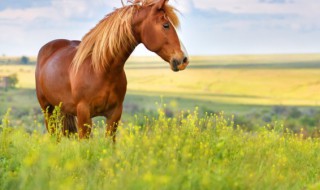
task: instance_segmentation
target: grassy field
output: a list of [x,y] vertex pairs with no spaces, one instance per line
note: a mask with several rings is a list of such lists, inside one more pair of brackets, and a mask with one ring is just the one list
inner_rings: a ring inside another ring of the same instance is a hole
[[[177,73],[171,71],[168,64],[156,58],[132,58],[126,65],[126,70],[128,81],[128,94],[146,96],[157,96],[172,97],[197,101],[203,101],[220,104],[229,105],[274,105],[297,106],[320,106],[320,97],[318,91],[320,88],[320,54],[311,54],[309,55],[285,55],[253,56],[227,56],[205,57],[192,57],[190,66],[187,70]],[[9,65],[0,65],[0,76],[11,73],[17,73],[19,81],[18,87],[23,88],[34,89],[34,66]],[[217,110],[221,111],[218,106]]]
[[[193,109],[199,107],[200,112],[218,113],[222,111],[229,115],[236,114],[236,121],[240,116],[248,121],[252,121],[250,125],[257,122],[252,119],[253,115],[259,115],[253,117],[262,117],[268,112],[275,112],[263,120],[267,122],[274,120],[286,120],[287,115],[282,117],[276,107],[282,107],[290,109],[298,108],[307,117],[313,117],[315,121],[309,122],[308,126],[316,127],[320,125],[313,113],[319,110],[320,98],[319,94],[320,84],[320,54],[300,54],[295,55],[254,55],[191,57],[190,66],[184,71],[175,73],[170,70],[168,63],[163,62],[160,58],[148,57],[132,57],[125,66],[128,80],[128,92],[126,96],[124,114],[124,120],[136,113],[148,113],[156,111],[156,103],[165,104],[170,112],[177,113],[181,110]],[[0,76],[16,73],[19,80],[18,89],[5,92],[0,90],[0,115],[4,114],[10,106],[21,119],[21,115],[28,113],[41,113],[35,97],[34,65],[0,65]],[[306,124],[301,124],[297,129]]]
[[[0,76],[17,74],[19,82],[16,89],[0,90],[0,189],[12,190],[23,189],[182,189],[320,189],[320,138],[313,138],[320,136],[320,54],[307,54],[303,55],[255,55],[192,57],[190,67],[183,72],[175,73],[170,70],[168,64],[157,58],[145,57],[132,57],[125,67],[128,80],[128,87],[122,121],[118,131],[116,145],[104,137],[104,122],[99,118],[95,120],[92,138],[78,141],[77,137],[65,138],[59,133],[51,135],[45,132],[43,118],[36,99],[34,85],[34,65],[0,65]],[[11,113],[5,114],[10,107]]]
[[[173,73],[169,68],[168,64],[153,58],[143,58],[144,62],[137,58],[132,58],[126,65],[126,71],[128,79],[128,90],[129,94],[151,95],[159,95],[210,101],[215,102],[222,102],[228,104],[271,105],[294,105],[319,106],[320,102],[320,97],[317,91],[320,87],[320,55],[309,55],[242,56],[218,57],[195,57],[191,59],[190,69],[177,73]],[[0,68],[0,76],[11,73],[17,73],[19,81],[18,87],[34,89],[34,66],[24,66],[18,65],[8,66],[2,65]]]
[[95,126],[92,139],[79,141],[75,138],[60,138],[59,134],[50,135],[42,133],[40,123],[34,123],[35,127],[31,132],[27,133],[25,129],[13,126],[5,118],[0,126],[0,189],[12,190],[23,189],[61,189],[65,190],[72,189],[202,189],[309,189],[319,189],[320,167],[320,139],[305,138],[299,135],[288,132],[280,125],[273,128],[266,126],[255,132],[245,132],[239,128],[235,128],[231,119],[227,119],[222,115],[208,115],[200,118],[196,112],[183,113],[174,118],[166,118],[165,113],[159,108],[158,116],[153,118],[144,117],[144,124],[140,126],[134,118],[119,128],[117,142],[114,146],[110,139],[105,139],[99,123]]
[[228,56],[206,57],[197,57],[191,58],[190,68],[180,73],[174,73],[169,70],[167,63],[157,63],[129,62],[127,65],[127,72],[129,84],[128,87],[132,93],[161,94],[172,96],[217,102],[228,104],[263,105],[300,105],[319,106],[320,97],[317,91],[320,87],[320,55],[280,55],[258,56]]

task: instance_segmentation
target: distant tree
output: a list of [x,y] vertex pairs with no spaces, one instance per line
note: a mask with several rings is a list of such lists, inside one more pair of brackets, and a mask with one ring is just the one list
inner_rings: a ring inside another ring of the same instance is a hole
[[28,64],[30,61],[28,57],[24,56],[22,56],[21,59],[21,63],[24,64]]

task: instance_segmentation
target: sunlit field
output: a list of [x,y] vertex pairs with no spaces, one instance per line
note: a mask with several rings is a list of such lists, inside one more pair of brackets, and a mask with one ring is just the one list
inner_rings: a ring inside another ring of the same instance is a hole
[[[287,105],[310,106],[320,106],[320,97],[318,91],[320,88],[320,55],[316,54],[312,55],[286,55],[252,56],[233,56],[197,57],[191,58],[190,67],[183,71],[176,73],[171,71],[168,64],[156,58],[132,58],[126,65],[126,72],[128,80],[128,94],[168,96],[231,104],[256,105]],[[19,81],[18,87],[34,89],[34,66],[8,65],[2,65],[0,68],[0,76],[9,73],[17,73]]]
[[[123,116],[118,131],[116,144],[112,143],[111,139],[104,137],[105,121],[95,118],[91,139],[79,140],[76,135],[69,138],[62,136],[59,130],[54,134],[48,134],[45,129],[43,115],[38,105],[35,94],[34,64],[16,65],[0,59],[0,77],[17,74],[18,82],[15,89],[0,89],[0,189],[12,190],[21,189],[174,189],[320,189],[320,59],[320,54],[307,54],[303,55],[255,55],[191,57],[190,66],[184,71],[175,73],[170,70],[169,65],[158,58],[150,57],[132,57],[125,66],[128,83],[128,91],[124,105]],[[52,125],[58,129],[60,125],[58,114],[53,116]]]

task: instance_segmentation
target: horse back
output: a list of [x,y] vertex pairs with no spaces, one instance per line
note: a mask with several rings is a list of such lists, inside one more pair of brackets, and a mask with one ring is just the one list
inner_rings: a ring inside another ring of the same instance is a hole
[[39,51],[37,59],[37,63],[40,67],[40,65],[45,63],[47,59],[53,55],[54,53],[63,48],[69,46],[78,46],[80,43],[80,41],[72,41],[64,39],[58,39],[49,42],[42,47]]

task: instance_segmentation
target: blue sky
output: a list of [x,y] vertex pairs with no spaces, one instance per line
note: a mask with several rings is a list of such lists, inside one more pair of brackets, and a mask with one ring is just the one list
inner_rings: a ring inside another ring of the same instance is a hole
[[[314,0],[191,0],[169,0],[170,4],[175,6],[181,13],[182,25],[179,34],[188,51],[192,55],[248,54],[293,53],[320,53],[320,0]],[[0,0],[0,54],[11,55],[36,55],[40,47],[48,41],[59,38],[74,39],[80,39],[100,20],[115,7],[121,7],[121,0]],[[152,55],[143,46],[139,46],[133,55]]]

